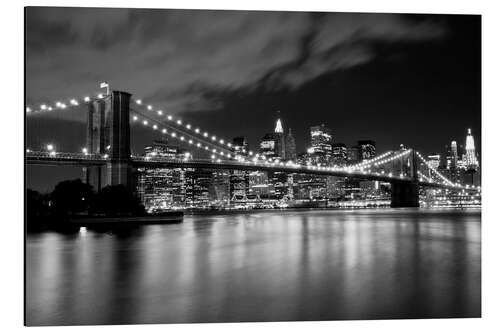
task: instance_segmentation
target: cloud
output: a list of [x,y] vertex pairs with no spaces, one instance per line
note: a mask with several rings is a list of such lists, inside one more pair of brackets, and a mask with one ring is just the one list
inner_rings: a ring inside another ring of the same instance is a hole
[[222,11],[64,8],[27,8],[27,94],[29,102],[38,103],[95,92],[98,82],[104,80],[109,81],[114,89],[126,90],[173,113],[217,109],[224,103],[223,97],[227,94],[258,89],[294,89],[323,74],[340,69],[350,68],[371,61],[376,55],[371,45],[378,42],[420,42],[442,37],[447,32],[442,25],[427,18],[410,19],[402,15],[382,14]]

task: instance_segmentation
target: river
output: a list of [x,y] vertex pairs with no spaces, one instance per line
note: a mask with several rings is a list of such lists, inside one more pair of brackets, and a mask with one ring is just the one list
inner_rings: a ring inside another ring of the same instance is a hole
[[374,210],[312,210],[260,211],[221,215],[186,215],[182,224],[146,226],[121,232],[97,232],[86,230],[72,234],[49,232],[29,234],[26,241],[26,324],[31,325],[54,325],[265,321],[472,317],[481,316],[481,216],[479,210],[378,209]]

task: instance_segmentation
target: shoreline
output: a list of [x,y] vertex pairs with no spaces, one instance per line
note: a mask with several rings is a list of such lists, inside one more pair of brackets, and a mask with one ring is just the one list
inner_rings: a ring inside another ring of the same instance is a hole
[[235,215],[244,213],[275,212],[280,212],[287,213],[285,212],[324,211],[380,211],[384,210],[399,211],[407,210],[408,211],[421,211],[425,210],[430,211],[440,211],[444,210],[449,211],[477,211],[481,212],[481,207],[396,207],[384,206],[382,207],[318,207],[312,208],[308,207],[280,208],[258,209],[218,210],[203,210],[189,209],[183,210],[185,215],[191,216],[206,215]]
[[286,208],[264,209],[230,210],[183,210],[171,211],[167,213],[153,214],[146,216],[103,217],[95,216],[91,217],[85,216],[73,217],[55,221],[49,217],[45,217],[35,222],[30,226],[26,224],[26,233],[34,233],[48,231],[73,232],[77,231],[82,227],[90,229],[103,230],[108,230],[134,228],[149,225],[156,225],[179,224],[183,223],[185,217],[206,216],[225,216],[245,214],[268,213],[284,213],[284,214],[308,212],[325,212],[329,211],[334,212],[388,212],[386,213],[398,212],[417,213],[417,212],[440,213],[477,213],[482,214],[482,209],[479,207],[416,207],[402,208],[380,207],[353,207],[349,208],[329,207],[323,207],[321,208]]

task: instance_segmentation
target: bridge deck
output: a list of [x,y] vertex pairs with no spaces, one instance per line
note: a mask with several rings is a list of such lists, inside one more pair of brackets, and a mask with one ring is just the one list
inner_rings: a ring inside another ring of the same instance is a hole
[[[388,182],[408,183],[413,182],[413,178],[405,177],[391,176],[379,173],[378,174],[358,171],[348,171],[341,169],[322,169],[313,167],[273,164],[267,164],[248,162],[243,162],[224,160],[220,162],[215,162],[211,160],[158,159],[148,159],[141,157],[134,157],[130,160],[134,168],[190,168],[224,170],[265,171],[329,176],[344,177],[362,180]],[[78,166],[82,167],[89,166],[103,166],[110,162],[110,160],[99,155],[89,155],[60,153],[55,155],[51,155],[47,153],[26,153],[26,164],[31,165],[59,165]],[[417,183],[422,186],[440,188],[454,188],[448,185],[423,181]]]

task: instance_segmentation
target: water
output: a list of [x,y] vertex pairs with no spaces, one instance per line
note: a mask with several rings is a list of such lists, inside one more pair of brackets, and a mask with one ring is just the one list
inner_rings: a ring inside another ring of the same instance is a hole
[[241,213],[230,215],[208,215],[186,216],[183,224],[146,226],[129,232],[113,233],[82,232],[70,235],[51,232],[29,235],[26,244],[26,320],[28,325],[51,325],[255,321],[468,317],[480,317],[481,279],[481,228],[479,211],[387,210],[348,211],[278,211]]

